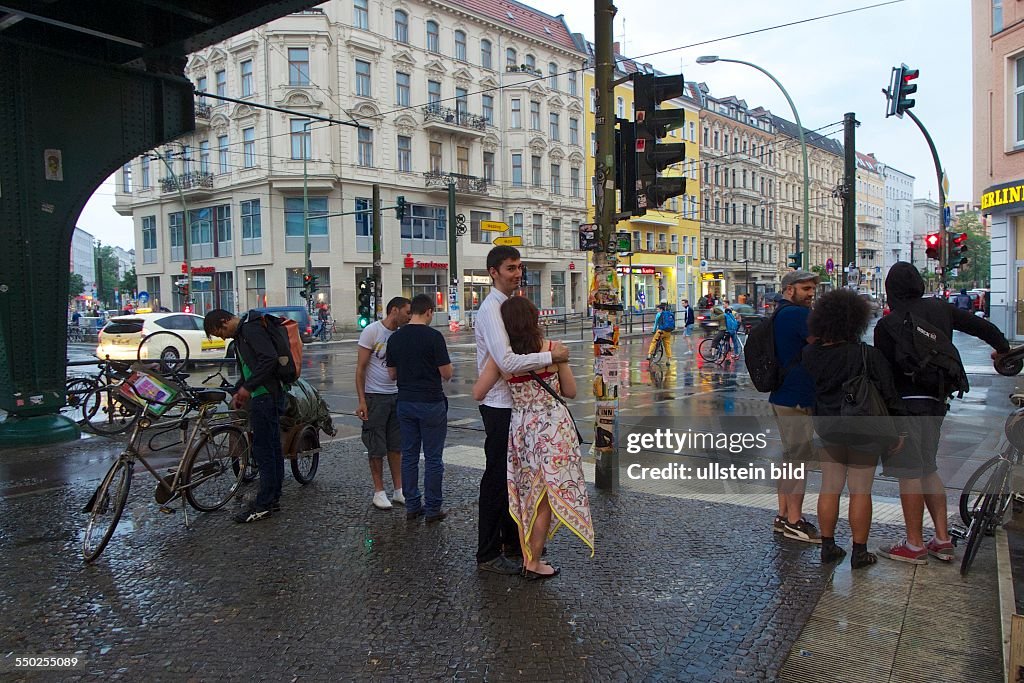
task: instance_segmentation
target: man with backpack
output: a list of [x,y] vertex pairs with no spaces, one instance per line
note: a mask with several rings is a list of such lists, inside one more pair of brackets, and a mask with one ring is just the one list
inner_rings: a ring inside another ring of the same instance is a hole
[[280,417],[285,409],[285,392],[282,386],[280,357],[290,352],[283,348],[281,341],[274,338],[278,321],[275,317],[252,311],[241,318],[223,309],[213,309],[204,317],[204,330],[208,338],[214,336],[233,340],[242,374],[230,405],[234,409],[247,408],[253,440],[251,453],[259,467],[260,484],[256,499],[233,517],[237,523],[249,523],[267,518],[280,509],[280,500],[284,475],[284,458],[280,435]]
[[684,335],[687,345],[687,354],[692,354],[694,349],[693,340],[692,336],[695,323],[695,316],[694,309],[690,305],[688,299],[682,299],[680,311],[684,319]]
[[663,343],[665,351],[666,363],[670,363],[672,359],[671,344],[672,333],[675,328],[675,315],[673,311],[669,310],[667,303],[663,302],[657,306],[659,310],[655,317],[653,326],[655,331],[649,346],[648,361],[652,358],[654,351],[659,340],[663,340]]
[[[969,387],[959,354],[952,342],[954,329],[979,338],[994,348],[993,360],[1010,349],[1008,342],[996,325],[935,297],[923,298],[925,284],[918,270],[909,262],[897,262],[890,269],[885,281],[886,292],[891,312],[876,325],[873,342],[892,367],[896,387],[908,410],[905,445],[900,451],[883,460],[883,473],[898,478],[906,529],[905,540],[877,550],[883,557],[913,564],[926,564],[929,554],[946,563],[954,559],[954,550],[948,533],[946,496],[943,483],[937,471],[936,458],[942,422],[952,393],[968,391]],[[933,521],[936,535],[926,543],[923,537],[923,514],[926,506]]]

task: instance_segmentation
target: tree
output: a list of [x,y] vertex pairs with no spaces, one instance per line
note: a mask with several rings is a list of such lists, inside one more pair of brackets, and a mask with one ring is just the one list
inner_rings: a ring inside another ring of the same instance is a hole
[[991,263],[991,240],[985,233],[978,214],[973,212],[968,212],[960,215],[954,229],[955,233],[967,233],[968,237],[967,265],[958,269],[958,276],[950,281],[954,288],[987,287],[990,281]]
[[811,271],[818,275],[820,282],[831,282],[831,277],[826,270],[824,266],[820,265],[815,265],[811,267]]
[[97,298],[103,307],[110,308],[115,300],[114,289],[119,286],[120,279],[118,275],[118,260],[112,247],[103,245],[99,243],[94,252],[96,267]]
[[135,269],[133,267],[126,272],[120,281],[119,288],[122,298],[123,299],[132,295],[137,289],[137,278]]
[[80,295],[84,292],[85,286],[84,280],[81,274],[77,273],[70,273],[69,282],[69,300],[72,300]]

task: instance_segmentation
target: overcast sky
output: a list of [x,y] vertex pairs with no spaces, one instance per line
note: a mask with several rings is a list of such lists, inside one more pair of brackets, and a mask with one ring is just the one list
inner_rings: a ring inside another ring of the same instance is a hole
[[[733,64],[696,65],[697,56],[712,54],[757,63],[781,81],[793,98],[805,127],[812,130],[842,120],[844,113],[854,112],[861,124],[857,132],[857,149],[915,177],[915,197],[938,196],[934,168],[927,145],[909,118],[885,120],[885,101],[880,91],[887,86],[891,67],[903,62],[920,70],[914,111],[932,134],[949,179],[951,200],[971,200],[971,65],[969,0],[909,0],[841,16],[646,57],[642,55],[876,3],[845,0],[786,0],[780,3],[749,0],[618,0],[614,38],[624,44],[622,54],[649,62],[665,73],[683,73],[687,80],[707,82],[714,96],[736,95],[752,107],[761,106],[792,120],[787,102],[770,80],[750,67]],[[77,224],[105,243],[133,247],[132,221],[113,212],[114,186],[112,177],[96,191]],[[570,30],[594,38],[593,2],[589,0],[533,0],[527,3],[552,15],[564,14]],[[836,138],[842,140],[841,125]]]

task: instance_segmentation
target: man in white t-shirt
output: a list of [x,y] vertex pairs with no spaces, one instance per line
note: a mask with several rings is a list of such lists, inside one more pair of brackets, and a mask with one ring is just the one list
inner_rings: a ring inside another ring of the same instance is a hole
[[[372,501],[374,506],[383,510],[393,509],[392,503],[404,504],[401,474],[401,440],[397,409],[397,383],[390,378],[386,362],[387,341],[395,331],[410,321],[410,299],[396,296],[387,303],[385,319],[370,324],[361,332],[358,342],[358,355],[356,373],[356,387],[359,403],[356,414],[362,421],[362,440],[367,449],[370,469],[375,491]],[[383,472],[383,457],[387,456],[394,486],[394,493],[390,502],[384,489]]]

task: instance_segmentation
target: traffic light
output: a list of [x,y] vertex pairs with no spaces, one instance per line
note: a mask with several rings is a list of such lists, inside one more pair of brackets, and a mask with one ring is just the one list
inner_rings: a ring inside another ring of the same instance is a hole
[[404,196],[396,196],[396,217],[399,221],[403,220],[405,215],[406,209],[406,201]]
[[183,307],[183,312],[186,313],[192,313],[194,312],[194,308],[192,304],[190,303],[186,303]]
[[[634,123],[631,131],[634,135],[635,169],[633,176],[630,175],[627,161],[622,187],[635,187],[635,207],[626,205],[625,198],[629,191],[624,191],[623,211],[629,211],[635,216],[644,215],[648,209],[657,209],[669,199],[685,193],[686,181],[683,177],[659,177],[659,173],[685,159],[685,143],[659,144],[659,140],[668,135],[669,131],[684,126],[684,109],[658,109],[658,103],[682,96],[685,86],[683,75],[660,76],[636,73],[632,77],[634,92]],[[628,131],[624,131],[621,137],[623,146],[628,144]]]
[[912,82],[918,78],[919,70],[910,68],[905,63],[898,67],[892,67],[890,85],[887,93],[888,99],[887,117],[894,115],[901,118],[906,111],[914,107],[916,101],[908,97],[917,91],[917,85]]
[[787,254],[788,264],[787,262],[787,267],[797,270],[802,269],[802,252],[798,250],[798,252]]
[[373,278],[364,278],[359,284],[357,294],[357,323],[360,329],[365,328],[371,321],[373,316],[372,299],[375,284]]
[[959,233],[949,232],[948,237],[948,252],[947,267],[952,268],[962,267],[968,263],[966,255],[968,248],[967,243],[968,237],[967,233]]
[[940,235],[937,233],[930,233],[925,235],[926,258],[939,260],[939,251]]
[[309,288],[310,294],[317,292],[319,290],[318,281],[318,275],[314,274],[310,276]]

